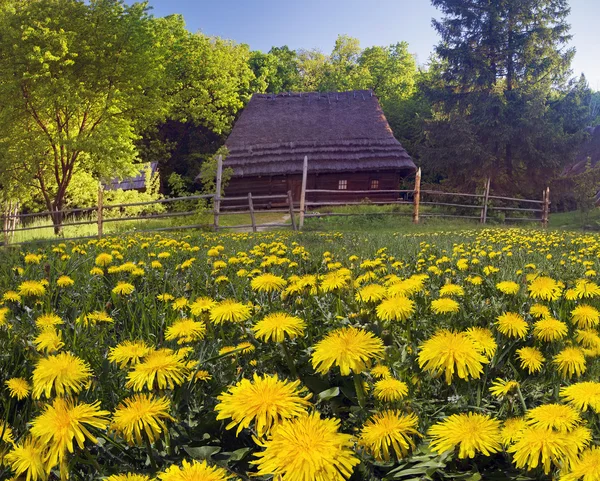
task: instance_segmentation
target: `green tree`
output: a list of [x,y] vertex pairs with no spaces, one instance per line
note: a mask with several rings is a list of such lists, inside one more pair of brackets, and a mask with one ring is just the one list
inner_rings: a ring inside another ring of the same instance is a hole
[[[567,0],[507,0],[492,2],[485,0],[431,0],[444,16],[433,24],[442,38],[436,50],[439,61],[438,75],[429,81],[427,93],[433,107],[433,116],[427,127],[428,145],[423,154],[430,163],[438,162],[457,184],[472,184],[491,174],[498,189],[537,192],[571,157],[574,147],[581,138],[583,118],[568,118],[565,109],[574,96],[569,97],[571,91],[578,95],[576,85],[568,85],[569,67],[574,51],[566,46],[569,39],[569,27],[566,21],[569,11]],[[579,112],[576,107],[571,114]]]
[[22,2],[16,0],[3,3],[0,13],[0,96],[3,100],[0,116],[0,144],[4,145],[0,167],[2,175],[11,182],[30,185],[40,192],[47,209],[52,212],[55,229],[59,233],[68,189],[76,172],[83,169],[98,179],[130,174],[137,156],[135,144],[138,130],[164,116],[162,52],[145,4],[126,5],[116,0],[34,0]]

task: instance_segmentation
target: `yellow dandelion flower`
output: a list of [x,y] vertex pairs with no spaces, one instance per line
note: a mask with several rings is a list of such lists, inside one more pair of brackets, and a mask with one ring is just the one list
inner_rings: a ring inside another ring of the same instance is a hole
[[576,333],[576,341],[581,345],[586,348],[591,349],[600,349],[600,336],[595,329],[577,329],[575,335]]
[[36,320],[36,325],[40,330],[44,330],[49,328],[53,328],[55,326],[64,324],[63,320],[57,315],[53,314],[44,314],[46,315],[39,316]]
[[516,282],[512,281],[503,281],[496,284],[496,288],[501,292],[508,295],[515,295],[519,292],[520,286]]
[[225,429],[231,429],[237,425],[236,435],[253,424],[259,437],[267,436],[274,425],[279,424],[281,420],[294,418],[303,415],[310,404],[308,400],[311,395],[301,396],[300,381],[291,382],[284,380],[279,380],[277,375],[265,375],[261,377],[254,373],[253,380],[243,379],[233,386],[229,387],[227,391],[218,396],[219,403],[214,407],[217,412],[217,420],[232,419]]
[[119,434],[130,444],[143,445],[146,438],[151,444],[159,439],[161,434],[167,431],[165,420],[175,421],[173,417],[168,414],[171,406],[170,400],[165,397],[158,398],[151,394],[136,394],[131,397],[124,399],[120,405],[115,409],[112,420],[111,428]]
[[14,291],[8,291],[3,294],[2,299],[3,301],[8,302],[20,303],[21,301],[21,295]]
[[585,353],[581,348],[575,347],[567,347],[561,351],[554,357],[552,362],[557,366],[557,370],[561,373],[562,377],[566,379],[576,376],[578,377],[586,371],[586,366]]
[[184,297],[181,297],[174,300],[171,305],[172,310],[176,311],[184,309],[188,304],[188,300]]
[[441,299],[436,299],[431,302],[431,307],[432,311],[436,314],[440,314],[455,313],[460,310],[460,306],[458,302],[450,298],[439,298]]
[[153,348],[148,346],[144,341],[124,341],[109,350],[108,359],[111,362],[119,364],[120,367],[137,364],[140,360],[153,351]]
[[581,279],[576,282],[576,285],[574,289],[576,297],[577,299],[586,298],[592,298],[600,296],[600,288],[597,284],[586,279]]
[[384,365],[376,365],[370,370],[372,376],[378,379],[388,378],[386,377],[391,377],[391,373],[389,367],[388,367]]
[[109,476],[104,480],[109,481],[151,481],[150,477],[146,475],[142,474],[132,473],[126,473],[122,474],[118,474]]
[[369,367],[372,360],[383,357],[384,347],[382,340],[367,331],[353,327],[344,327],[331,332],[322,340],[315,345],[312,360],[313,369],[322,374],[327,374],[334,365],[339,366],[342,375],[348,375],[352,372],[359,374]]
[[570,468],[565,473],[561,475],[558,481],[596,481],[600,480],[600,447],[594,446],[582,452],[576,460],[572,461]]
[[355,295],[355,299],[360,302],[377,302],[385,298],[387,294],[387,288],[379,284],[369,284],[362,287]]
[[455,373],[462,379],[474,378],[478,379],[483,371],[483,365],[489,362],[487,358],[481,354],[481,350],[475,342],[464,333],[456,333],[446,330],[440,330],[421,345],[418,360],[420,368],[431,372],[434,376],[438,376],[445,372],[445,377],[447,384],[451,384],[452,378]]
[[506,312],[497,317],[496,325],[499,332],[507,337],[520,338],[524,338],[527,334],[529,326],[522,316],[517,313],[510,312]]
[[218,467],[212,467],[204,460],[200,462],[193,459],[191,463],[184,459],[181,467],[177,465],[172,465],[163,471],[157,474],[157,478],[161,481],[227,481],[232,478],[225,469]]
[[241,354],[248,354],[253,351],[255,350],[255,346],[249,342],[242,342],[235,347],[236,350],[241,352]]
[[10,396],[19,400],[26,398],[29,394],[31,388],[27,380],[22,378],[12,378],[5,381],[5,384],[9,390]]
[[174,300],[175,298],[174,296],[168,293],[164,293],[156,296],[159,301],[164,302],[168,302]]
[[581,422],[581,418],[579,412],[571,406],[567,405],[553,403],[541,405],[526,412],[525,416],[529,425],[536,427],[547,429],[551,429],[565,432],[570,431],[574,428]]
[[376,382],[374,386],[374,394],[377,399],[385,401],[394,401],[404,398],[408,393],[408,388],[407,384],[391,377],[387,377]]
[[350,279],[349,276],[342,272],[336,271],[332,271],[324,276],[321,282],[321,290],[326,293],[335,291],[343,288],[347,286]]
[[376,308],[377,317],[384,321],[393,321],[391,320],[403,321],[409,318],[415,312],[415,303],[410,299],[401,295],[397,295],[382,301]]
[[26,264],[39,264],[42,258],[42,254],[37,254],[29,253],[24,256],[24,260]]
[[103,276],[104,274],[104,270],[99,267],[92,267],[94,268],[90,269],[90,275],[95,276]]
[[40,333],[33,341],[36,347],[37,351],[43,351],[47,354],[53,353],[57,351],[64,346],[64,342],[62,340],[62,333],[51,328],[47,328]]
[[480,352],[490,359],[493,358],[497,348],[497,344],[492,333],[489,329],[478,327],[470,327],[463,333],[472,340],[476,345]]
[[264,273],[252,279],[251,284],[251,289],[260,292],[271,292],[280,291],[284,289],[287,283],[287,281],[281,277],[268,273]]
[[67,275],[63,275],[58,278],[56,284],[57,282],[58,287],[64,288],[67,287],[74,285],[75,281]]
[[89,365],[84,361],[78,357],[64,352],[38,360],[32,376],[33,385],[32,394],[35,399],[39,399],[43,394],[49,399],[52,392],[58,396],[66,395],[80,392],[87,383],[92,374]]
[[594,327],[598,325],[600,321],[600,312],[595,308],[591,306],[587,305],[580,305],[571,311],[571,318],[572,322],[582,329],[586,328],[590,328]]
[[528,427],[520,432],[516,437],[514,444],[508,448],[508,452],[513,454],[513,462],[517,468],[535,469],[541,464],[545,474],[549,473],[553,465],[560,466],[567,464],[571,464],[576,461],[578,452],[582,450],[588,445],[591,438],[591,433],[587,428],[579,427],[570,432],[555,431],[539,427]]
[[528,427],[527,421],[522,416],[517,418],[512,418],[505,420],[502,427],[501,432],[502,441],[505,446],[508,446],[517,440],[521,432]]
[[265,342],[271,340],[275,342],[283,342],[286,336],[290,339],[303,335],[307,324],[300,318],[283,313],[271,313],[255,324],[252,328],[256,337]]
[[561,296],[562,290],[557,281],[549,277],[540,276],[531,281],[528,287],[529,294],[531,298],[552,301],[557,299]]
[[76,319],[76,323],[85,326],[85,327],[94,326],[98,323],[113,323],[114,319],[109,316],[106,312],[102,311],[96,311],[80,316]]
[[358,444],[363,447],[379,461],[390,461],[392,452],[398,460],[404,457],[416,446],[412,438],[420,436],[417,430],[418,424],[418,417],[414,414],[405,414],[396,410],[389,410],[376,414],[369,419],[362,428]]
[[210,311],[210,320],[215,324],[221,324],[225,322],[240,323],[251,317],[251,308],[247,305],[232,299],[226,299],[213,306]]
[[[212,378],[211,374],[208,371],[204,370],[197,370],[196,372],[192,372],[191,377],[190,375],[190,380],[195,379],[193,380],[204,381],[210,381]],[[194,368],[197,368],[197,364],[195,362]],[[192,369],[192,367],[189,368]]]
[[74,440],[80,449],[84,449],[84,442],[86,438],[97,444],[97,439],[89,432],[88,427],[103,429],[108,425],[108,420],[104,417],[111,414],[107,411],[100,410],[100,401],[91,404],[81,403],[58,397],[51,404],[47,404],[41,414],[32,420],[30,432],[32,436],[48,447],[47,462],[49,466],[54,466],[60,463],[62,468],[66,455],[74,452]]
[[515,390],[520,386],[518,382],[514,381],[510,381],[504,380],[498,377],[492,384],[490,388],[491,394],[497,397],[503,397],[507,395],[511,392]]
[[537,348],[531,347],[525,347],[517,350],[516,353],[518,357],[521,362],[521,369],[527,369],[530,374],[540,371],[545,360],[541,352]]
[[459,297],[464,296],[464,288],[461,286],[456,284],[448,283],[441,287],[439,293],[440,297],[451,296],[457,296]]
[[584,411],[590,408],[596,413],[600,413],[600,382],[589,381],[576,383],[569,386],[561,388],[560,395],[564,399],[579,410]]
[[96,257],[95,262],[95,264],[100,267],[103,267],[107,266],[113,262],[113,257],[111,254],[105,253],[101,253]]
[[202,297],[197,299],[189,305],[191,314],[195,316],[199,316],[206,312],[208,312],[215,306],[216,302],[212,299],[208,297]]
[[136,391],[142,391],[144,387],[150,390],[155,388],[162,389],[173,389],[175,386],[180,385],[186,380],[188,373],[187,367],[180,357],[170,349],[163,348],[149,353],[142,361],[134,365],[132,370],[128,374],[128,381],[125,386]]
[[273,434],[263,445],[265,450],[254,455],[260,459],[251,462],[258,466],[257,476],[272,476],[276,479],[290,481],[327,480],[343,481],[351,476],[355,465],[360,462],[352,450],[353,442],[351,435],[339,433],[340,420],[336,419],[321,419],[319,413],[312,413],[298,418],[284,421],[275,429]]
[[2,326],[6,324],[6,319],[10,311],[9,308],[5,307],[1,307],[0,310],[0,326]]
[[529,311],[530,315],[534,317],[539,319],[542,318],[550,317],[551,315],[549,308],[547,306],[540,304],[534,304],[530,307]]
[[553,318],[545,318],[535,322],[533,328],[533,333],[536,338],[544,341],[549,342],[561,339],[568,334],[568,326],[563,322]]
[[206,332],[206,326],[204,322],[185,318],[176,320],[172,325],[167,328],[165,335],[165,341],[177,340],[178,344],[186,343],[204,339]]
[[4,422],[0,422],[0,443],[4,443],[14,445],[14,437],[13,432],[10,426]]
[[18,291],[21,296],[40,297],[44,295],[46,291],[46,289],[43,283],[38,281],[23,281],[19,286]]
[[48,477],[48,472],[47,463],[43,460],[46,456],[46,446],[40,441],[30,436],[28,436],[23,442],[16,445],[9,453],[5,455],[5,460],[10,466],[16,477],[25,477],[26,481],[45,481]]
[[123,295],[129,295],[133,293],[135,289],[134,285],[123,281],[119,281],[112,291],[114,294]]
[[459,448],[458,458],[462,459],[475,457],[478,452],[488,456],[501,450],[500,422],[490,416],[476,413],[465,413],[452,415],[431,427],[428,432],[431,438],[430,447],[433,451],[440,454],[451,449]]
[[223,356],[233,352],[236,351],[236,347],[234,346],[224,346],[218,351],[218,355],[221,356]]

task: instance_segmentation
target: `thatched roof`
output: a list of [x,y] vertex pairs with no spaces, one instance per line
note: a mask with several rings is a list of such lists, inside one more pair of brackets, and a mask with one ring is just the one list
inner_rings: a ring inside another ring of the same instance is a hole
[[229,153],[223,165],[234,169],[234,176],[251,176],[301,173],[304,155],[308,156],[310,173],[321,173],[342,171],[393,170],[409,173],[416,170],[415,164],[401,145],[394,137],[377,99],[370,90],[326,93],[255,94],[241,114],[226,142]]

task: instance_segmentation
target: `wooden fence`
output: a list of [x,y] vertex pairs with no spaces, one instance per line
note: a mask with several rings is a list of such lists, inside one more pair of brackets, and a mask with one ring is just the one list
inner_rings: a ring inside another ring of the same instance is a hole
[[[153,201],[110,205],[104,204],[104,191],[99,188],[97,207],[73,209],[49,212],[18,214],[18,204],[12,202],[2,216],[4,246],[14,243],[15,232],[35,230],[55,229],[54,222],[43,225],[27,225],[27,221],[43,218],[53,219],[59,214],[67,221],[60,224],[61,230],[72,226],[97,225],[97,230],[93,235],[73,237],[55,237],[50,240],[71,240],[102,237],[106,223],[140,220],[149,221],[159,219],[196,216],[202,214],[213,217],[213,223],[195,223],[143,229],[134,232],[153,232],[175,230],[210,228],[215,231],[226,229],[250,229],[254,232],[264,228],[279,227],[290,227],[294,230],[302,230],[306,218],[322,218],[336,216],[401,215],[412,216],[413,223],[419,223],[421,218],[432,217],[447,217],[477,220],[485,225],[491,215],[501,213],[505,222],[539,222],[546,228],[549,216],[550,196],[549,187],[543,191],[541,200],[523,199],[491,195],[490,190],[490,178],[486,180],[482,194],[470,193],[458,193],[421,189],[421,169],[417,171],[414,188],[402,190],[341,190],[307,189],[308,157],[304,158],[302,183],[298,210],[290,190],[286,194],[264,195],[254,195],[227,197],[219,194],[222,190],[222,158],[218,157],[215,193],[163,199]],[[127,208],[161,206],[181,202],[188,210],[129,216],[109,215],[115,210],[123,211]],[[365,204],[391,206],[400,205],[413,206],[405,211],[394,210],[359,212],[332,212],[332,208]],[[233,214],[248,214],[251,224],[221,225],[221,217]],[[282,222],[257,223],[257,214],[265,212],[282,214]],[[212,211],[195,207],[189,202],[202,200],[212,203]],[[364,201],[351,201],[340,199],[339,194],[364,195]],[[385,200],[377,200],[377,195],[386,195]],[[316,194],[318,199],[311,199]]]

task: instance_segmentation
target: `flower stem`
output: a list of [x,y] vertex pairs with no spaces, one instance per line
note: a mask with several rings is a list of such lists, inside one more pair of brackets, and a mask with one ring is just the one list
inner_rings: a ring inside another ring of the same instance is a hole
[[520,386],[517,386],[516,390],[523,409],[523,413],[524,415],[526,411],[527,413],[527,407],[521,391],[520,388]]
[[279,344],[281,345],[288,368],[290,371],[291,375],[295,378],[299,378],[297,372],[295,365],[287,347],[285,341]]
[[148,436],[146,432],[143,432],[143,435],[147,452],[150,462],[151,466],[154,471],[156,471],[157,467],[149,437]]
[[362,381],[360,374],[356,373],[353,376],[354,383],[358,401],[360,407],[364,409],[366,404],[366,398],[364,389]]

